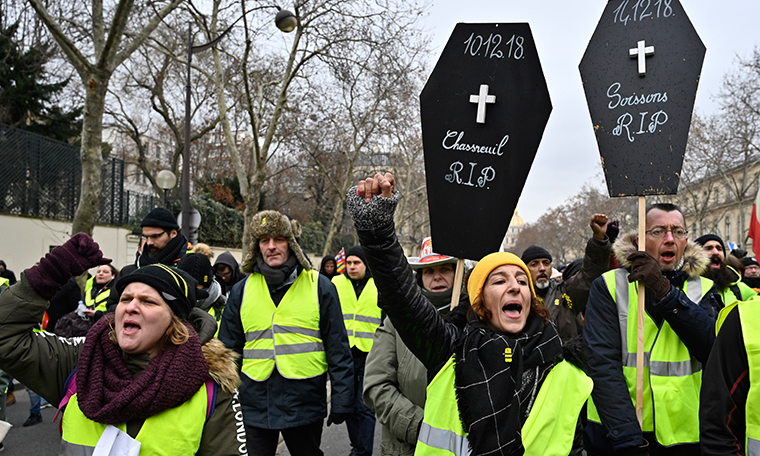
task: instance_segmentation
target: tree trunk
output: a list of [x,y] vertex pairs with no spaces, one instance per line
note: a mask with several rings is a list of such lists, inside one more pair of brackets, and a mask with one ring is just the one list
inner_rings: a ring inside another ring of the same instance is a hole
[[102,77],[92,74],[89,81],[85,81],[86,93],[80,154],[82,162],[81,190],[79,202],[72,225],[72,234],[84,232],[91,236],[93,231],[98,212],[102,189],[102,178],[101,171],[103,159],[102,154],[102,122],[108,81],[108,77]]
[[260,193],[266,177],[266,169],[262,169],[259,165],[253,176],[253,180],[250,185],[246,195],[242,195],[246,205],[244,213],[244,226],[242,240],[242,256],[244,260],[247,256],[252,242],[250,229],[253,216],[257,213],[260,202]]
[[343,216],[345,197],[345,192],[343,192],[333,211],[333,214],[323,249],[322,255],[323,257],[331,253],[331,246],[338,230]]

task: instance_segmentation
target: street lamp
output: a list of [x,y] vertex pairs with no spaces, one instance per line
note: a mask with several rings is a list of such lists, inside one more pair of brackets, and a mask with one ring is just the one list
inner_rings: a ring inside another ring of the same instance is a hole
[[[235,24],[246,15],[259,7],[245,12],[215,39],[202,45],[197,46],[193,46],[192,26],[188,26],[187,65],[186,99],[185,108],[185,121],[182,174],[182,211],[185,215],[190,213],[190,132],[191,90],[191,67],[192,55],[214,47],[223,37],[230,32]],[[297,18],[294,14],[287,10],[283,10],[276,6],[270,6],[279,9],[275,19],[275,24],[279,30],[288,33],[294,30],[298,24]],[[186,216],[182,218],[181,230],[184,236],[189,239],[190,235],[190,217]]]
[[159,187],[163,189],[162,207],[166,208],[167,200],[167,194],[168,190],[173,188],[176,186],[177,180],[176,175],[172,171],[168,170],[160,170],[156,177],[156,182]]

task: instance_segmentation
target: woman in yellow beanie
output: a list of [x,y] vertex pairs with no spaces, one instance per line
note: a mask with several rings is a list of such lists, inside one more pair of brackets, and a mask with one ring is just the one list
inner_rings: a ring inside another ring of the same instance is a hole
[[503,252],[486,255],[473,270],[467,285],[471,306],[466,319],[458,324],[444,321],[415,285],[413,276],[396,236],[393,217],[400,194],[394,190],[394,176],[377,174],[348,191],[347,204],[379,293],[379,305],[387,314],[405,343],[427,368],[429,381],[423,421],[414,455],[558,455],[579,454],[582,450],[579,417],[582,406],[590,394],[593,383],[576,365],[583,365],[582,347],[576,346],[571,350],[563,346],[545,308],[538,305],[527,266],[515,255]]

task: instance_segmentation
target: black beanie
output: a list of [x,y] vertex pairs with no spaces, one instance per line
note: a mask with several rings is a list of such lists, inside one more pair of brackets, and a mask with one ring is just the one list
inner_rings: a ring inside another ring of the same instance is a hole
[[197,281],[185,271],[159,264],[144,266],[123,277],[117,282],[116,289],[120,295],[129,283],[136,282],[145,283],[158,291],[177,317],[185,321],[196,302],[196,295]]
[[141,227],[157,227],[167,229],[172,229],[179,230],[179,227],[175,218],[167,209],[159,207],[149,212],[141,222]]
[[535,259],[544,258],[548,258],[551,263],[552,257],[547,250],[539,246],[531,245],[522,253],[521,260],[527,265],[531,261]]
[[740,260],[745,267],[751,265],[755,265],[760,266],[760,264],[755,258],[745,257]]
[[205,255],[198,253],[193,253],[184,257],[178,264],[178,268],[186,272],[191,276],[204,288],[208,288],[211,284],[214,274],[210,260]]
[[366,266],[366,259],[363,250],[360,245],[359,247],[358,245],[352,247],[345,253],[346,259],[350,256],[354,256],[358,257]]
[[717,241],[721,246],[724,252],[724,257],[726,252],[725,249],[725,245],[722,239],[718,236],[714,234],[706,234],[696,239],[695,242],[700,245],[704,247],[705,244],[710,241]]

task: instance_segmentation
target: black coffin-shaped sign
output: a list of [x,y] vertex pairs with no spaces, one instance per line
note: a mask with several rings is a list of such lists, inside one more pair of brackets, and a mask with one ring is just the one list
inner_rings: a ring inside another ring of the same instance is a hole
[[459,23],[455,28],[420,96],[426,176],[432,236],[435,252],[462,258],[478,259],[498,249],[508,227],[533,161],[552,108],[546,83],[529,25],[524,23],[473,24]]
[[585,93],[601,157],[610,196],[675,194],[678,186],[698,83],[705,52],[703,44],[678,0],[613,0],[608,2],[579,66]]

